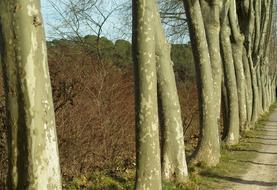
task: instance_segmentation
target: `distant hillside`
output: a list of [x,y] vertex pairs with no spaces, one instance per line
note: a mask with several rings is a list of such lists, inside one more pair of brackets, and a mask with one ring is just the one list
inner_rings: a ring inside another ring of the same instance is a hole
[[[49,47],[54,47],[58,45],[66,47],[74,47],[76,51],[81,49],[85,49],[90,55],[96,57],[100,57],[101,60],[106,63],[112,63],[120,68],[124,68],[127,67],[132,66],[132,59],[131,54],[132,52],[131,47],[131,43],[128,41],[119,39],[114,42],[110,40],[105,37],[98,38],[94,35],[88,35],[81,39],[72,40],[60,39],[47,42]],[[174,68],[177,78],[182,80],[186,80],[193,81],[195,73],[193,57],[190,44],[172,44],[171,55],[172,59],[174,63]]]

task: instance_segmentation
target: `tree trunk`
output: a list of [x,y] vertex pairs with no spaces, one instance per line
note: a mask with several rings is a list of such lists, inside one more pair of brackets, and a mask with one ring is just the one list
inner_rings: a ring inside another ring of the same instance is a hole
[[252,107],[253,109],[253,98],[252,83],[250,70],[249,65],[247,54],[245,47],[243,47],[243,65],[245,74],[246,86],[246,96],[247,120],[247,128],[251,127]]
[[[258,93],[256,75],[253,63],[252,54],[254,47],[253,38],[254,40],[255,19],[254,0],[247,0],[245,4],[241,4],[240,11],[241,11],[239,15],[240,15],[239,19],[240,27],[245,37],[245,48],[247,57],[247,61],[246,62],[245,52],[243,57],[244,61],[244,65],[247,62],[249,66],[250,75],[251,79],[247,79],[247,81],[248,95],[252,94],[253,99],[252,103],[251,116],[251,125],[255,126],[254,125],[258,117]],[[244,66],[247,70],[248,66],[245,65]],[[251,80],[251,89],[249,85]],[[249,89],[253,91],[250,93]],[[246,77],[250,77],[247,74]],[[248,114],[250,114],[249,110]],[[249,119],[249,115],[248,116]]]
[[231,27],[232,35],[232,50],[235,69],[238,96],[239,112],[240,125],[241,129],[245,129],[247,117],[246,108],[246,95],[245,82],[245,78],[242,58],[243,54],[243,48],[244,38],[240,31],[237,15],[236,8],[236,4],[235,0],[231,0],[230,5],[229,18]]
[[249,65],[250,69],[252,83],[253,97],[253,105],[251,121],[253,126],[254,126],[255,122],[258,120],[259,108],[259,102],[258,104],[259,98],[259,93],[258,88],[256,71],[253,65],[252,59],[251,55],[248,54],[249,61]]
[[135,81],[136,103],[136,146],[137,144],[136,155],[137,164],[135,189],[140,190],[154,189],[158,190],[162,190],[161,179],[161,166],[160,157],[159,134],[157,100],[157,80],[156,75],[155,40],[154,22],[153,1],[155,0],[133,0],[133,51],[134,67]]
[[261,78],[262,90],[261,88],[262,94],[262,110],[265,112],[269,111],[268,110],[267,101],[268,97],[267,90],[267,81],[265,75],[265,74],[269,74],[264,72],[267,70],[265,70],[265,66],[264,64],[261,68]]
[[30,1],[26,0],[14,1],[3,0],[0,5],[2,10],[1,15],[2,48],[3,66],[5,85],[7,112],[8,118],[12,118],[8,123],[10,128],[9,137],[9,155],[11,160],[9,163],[9,179],[8,181],[9,189],[39,189],[43,190],[50,189],[61,189],[61,181],[58,152],[56,130],[50,79],[47,62],[47,53],[39,1]]
[[208,49],[207,50],[208,44],[206,38],[205,30],[199,0],[183,0],[184,4],[188,21],[192,45],[195,61],[196,72],[198,92],[200,111],[200,116],[201,138],[196,154],[195,161],[202,162],[209,166],[215,166],[219,161],[220,153],[219,138],[217,120],[216,112],[214,112],[215,108],[215,103],[213,97],[214,86],[213,85],[214,80],[213,79],[211,61]]
[[226,86],[226,81],[223,77],[222,84],[222,107],[223,123],[223,129],[221,139],[223,140],[227,137],[229,129],[228,122],[228,98]]
[[[222,61],[220,51],[220,14],[222,7],[222,0],[213,0],[212,3],[208,2],[205,0],[201,0],[200,2],[203,19],[205,30],[208,46],[210,58],[211,70],[212,68],[213,86],[213,100],[214,105],[213,109],[214,115],[218,125],[214,126],[213,132],[217,135],[215,137],[219,139],[219,131],[218,131],[220,123],[221,98],[222,76],[223,72],[222,71]],[[219,141],[215,141],[214,143],[219,143],[214,146],[220,146]]]
[[221,32],[220,37],[221,35],[222,52],[224,63],[224,73],[226,82],[228,101],[228,128],[229,130],[227,136],[225,140],[227,145],[234,145],[238,143],[239,141],[239,118],[238,99],[237,88],[236,77],[233,58],[232,55],[232,49],[231,45],[230,38],[231,33],[228,21],[228,14],[230,5],[230,1],[228,0],[224,2],[223,11],[221,23]]
[[244,130],[247,124],[246,123],[247,119],[246,104],[246,97],[245,78],[243,64],[242,59],[243,41],[241,40],[237,40],[237,42],[233,43],[232,44],[232,49],[234,64],[235,68],[235,72],[237,87],[238,96],[239,114],[239,119],[240,127],[243,131]]
[[256,65],[255,69],[257,77],[257,81],[258,95],[258,115],[261,115],[262,114],[264,110],[262,108],[262,98],[263,100],[262,93],[262,86],[261,71],[261,62],[259,61],[260,62]]
[[159,96],[161,97],[161,101],[163,113],[164,125],[162,129],[163,136],[162,147],[162,175],[165,180],[170,181],[185,182],[188,176],[188,172],[187,168],[184,145],[183,126],[182,122],[180,105],[177,90],[173,68],[173,63],[171,59],[171,48],[166,39],[161,23],[160,16],[155,2],[154,6],[155,8],[154,12],[155,24],[155,37],[156,49],[157,71],[159,91]]
[[[0,36],[1,60],[3,75],[5,97],[6,115],[7,117],[5,121],[8,129],[8,170],[7,185],[9,189],[17,189],[19,181],[18,177],[20,171],[26,171],[23,164],[25,159],[21,160],[17,158],[22,149],[17,145],[21,144],[24,148],[24,144],[21,140],[24,136],[18,132],[19,114],[19,109],[17,73],[17,68],[15,59],[14,44],[14,38],[12,28],[12,13],[8,10],[11,10],[11,6],[9,2],[0,1],[0,5],[1,13],[0,11],[1,18],[0,22],[1,32]],[[20,160],[20,162],[17,161]]]

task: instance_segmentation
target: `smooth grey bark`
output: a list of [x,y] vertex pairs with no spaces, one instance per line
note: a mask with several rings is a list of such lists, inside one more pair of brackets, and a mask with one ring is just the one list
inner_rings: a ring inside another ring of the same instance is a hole
[[263,112],[267,110],[266,101],[267,97],[265,97],[266,95],[264,86],[265,80],[264,78],[265,70],[262,69],[268,64],[266,60],[268,56],[266,51],[269,44],[268,43],[268,37],[270,33],[270,27],[271,29],[270,22],[270,16],[271,0],[265,0],[262,4],[260,1],[260,5],[256,8],[255,13],[256,11],[256,17],[261,17],[262,15],[262,19],[260,19],[260,30],[261,32],[259,40],[259,43],[257,47],[254,51],[254,56],[258,57],[257,70],[258,83],[260,95],[260,108]]
[[[214,108],[213,106],[214,112],[214,117],[216,118],[217,124],[213,130],[214,133],[219,134],[220,116],[221,105],[222,77],[223,72],[222,69],[222,61],[220,51],[220,14],[222,7],[222,0],[213,0],[211,3],[205,0],[201,0],[200,3],[203,19],[205,30],[207,41],[209,51],[211,67],[212,71],[213,83],[213,100]],[[214,141],[215,146],[220,146],[219,141]],[[214,137],[219,139],[219,135]]]
[[260,92],[261,100],[261,107],[262,113],[266,112],[267,110],[266,101],[267,97],[265,89],[266,82],[264,76],[265,73],[263,72],[265,72],[264,67],[265,66],[264,63],[265,65],[264,61],[262,65],[261,63],[259,70],[260,68],[260,81],[261,85],[260,88],[261,94]]
[[215,166],[219,161],[220,156],[219,137],[217,125],[217,117],[214,111],[213,91],[214,91],[212,70],[211,61],[210,55],[208,49],[208,44],[200,5],[198,0],[184,0],[185,11],[187,16],[194,57],[195,59],[195,63],[197,82],[199,103],[200,117],[201,137],[196,154],[195,161],[204,163],[209,166]]
[[5,84],[6,106],[8,118],[9,133],[9,155],[11,160],[9,163],[8,189],[39,189],[43,190],[52,189],[61,189],[61,180],[58,151],[56,129],[51,86],[48,68],[46,44],[45,40],[44,31],[40,9],[40,2],[37,0],[21,0],[13,1],[3,0],[1,3],[1,42],[2,48],[1,55],[2,59]]
[[[0,13],[0,26],[1,32],[0,36],[1,60],[3,75],[4,87],[5,93],[5,97],[6,115],[7,117],[5,122],[8,127],[8,164],[8,168],[7,187],[10,189],[17,189],[19,181],[18,180],[18,175],[20,171],[23,171],[25,165],[23,161],[18,162],[18,154],[22,151],[18,144],[24,145],[24,143],[20,142],[22,129],[19,134],[18,128],[19,116],[19,107],[18,103],[19,103],[18,91],[17,76],[16,72],[17,68],[15,58],[14,46],[13,44],[14,38],[12,30],[12,16],[10,10],[11,8],[10,3],[2,1],[0,3],[1,12]],[[20,173],[21,176],[25,176],[23,175]],[[23,158],[23,156],[20,157]]]
[[267,68],[266,68],[268,64],[266,60],[265,59],[265,63],[264,63],[261,68],[261,72],[262,88],[262,107],[265,112],[267,112],[270,105],[268,103],[269,94],[268,93],[268,89],[267,85],[268,87],[267,77],[269,73],[267,72]]
[[255,8],[255,12],[256,28],[259,26],[259,30],[257,28],[255,32],[260,33],[258,37],[255,38],[256,43],[253,51],[253,55],[254,65],[256,68],[257,80],[259,95],[258,114],[261,114],[262,112],[267,110],[266,102],[267,96],[265,92],[265,86],[266,81],[264,77],[266,70],[263,69],[266,67],[267,61],[266,61],[268,56],[267,53],[268,44],[269,40],[268,37],[270,33],[271,29],[271,15],[270,11],[272,8],[272,1],[270,0],[266,0],[264,1],[256,1]]
[[226,86],[226,79],[224,79],[224,75],[221,77],[223,77],[222,84],[222,106],[221,110],[222,108],[223,122],[223,129],[221,138],[222,140],[226,139],[226,138],[228,134],[229,129],[228,116],[228,98]]
[[260,60],[261,62],[260,58],[258,64],[255,65],[255,71],[257,79],[257,83],[258,95],[258,115],[262,114],[263,113],[262,102],[263,102],[262,91],[261,70],[261,64]]
[[136,178],[135,189],[140,190],[154,189],[158,190],[162,190],[161,179],[161,163],[160,156],[159,133],[157,99],[157,82],[155,48],[155,42],[154,17],[153,0],[133,0],[133,51],[134,67],[135,81],[136,103],[136,163]]
[[188,177],[188,173],[185,154],[185,149],[183,131],[183,127],[181,114],[181,110],[177,90],[173,68],[173,63],[171,59],[171,46],[167,43],[163,28],[161,24],[161,20],[155,1],[153,1],[155,4],[153,5],[155,22],[154,24],[155,32],[155,49],[157,65],[157,74],[159,90],[159,96],[161,97],[161,101],[163,114],[163,122],[164,126],[162,128],[163,137],[162,146],[162,173],[163,179],[169,181],[186,182]]
[[238,96],[239,116],[239,121],[240,127],[243,131],[248,123],[246,123],[247,119],[246,100],[245,78],[242,59],[243,41],[244,40],[237,40],[237,42],[233,43],[232,44],[232,49],[234,64],[235,68],[235,72],[237,87]]
[[[276,1],[272,0],[268,0],[268,2],[265,1],[264,3],[264,7],[266,10],[266,17],[268,17],[268,21],[266,22],[264,22],[263,33],[264,34],[265,32],[265,34],[261,39],[260,45],[261,44],[265,43],[265,48],[260,50],[264,52],[265,58],[268,62],[267,62],[269,65],[269,57],[270,52],[269,48],[270,46],[270,42],[273,43],[274,43],[274,37],[272,36],[273,32],[273,22],[277,22],[275,21],[273,21],[273,17],[276,17],[276,8],[274,12],[274,7],[276,3]],[[276,36],[275,37],[276,39]]]
[[249,66],[250,66],[248,61],[247,52],[244,46],[243,48],[243,65],[245,74],[246,86],[245,91],[246,89],[246,101],[247,119],[247,128],[250,128],[251,126],[252,111],[253,105],[253,98],[252,83],[250,70]]
[[227,145],[234,145],[238,143],[239,141],[239,114],[238,101],[237,86],[236,77],[233,58],[232,48],[230,38],[231,32],[228,20],[228,13],[230,9],[230,0],[225,0],[223,6],[223,10],[221,20],[221,29],[220,33],[222,50],[222,54],[224,65],[224,73],[226,82],[226,86],[228,99],[228,132],[227,136],[225,140]]
[[[254,54],[254,60],[257,60],[253,62],[257,62],[256,61],[258,62],[259,56],[257,52],[259,51],[260,42],[261,34],[261,0],[254,0],[254,7],[255,13],[254,11],[255,17],[255,27],[254,32],[255,30],[254,35],[255,33],[254,42],[253,52]],[[268,0],[264,0],[266,1]]]
[[255,122],[258,120],[259,112],[259,93],[257,79],[256,69],[254,68],[252,59],[251,55],[251,51],[250,50],[250,55],[248,52],[249,65],[251,76],[252,83],[253,99],[253,106],[251,120],[252,125],[254,126]]
[[243,54],[243,48],[244,38],[240,31],[237,15],[237,11],[236,4],[235,0],[231,0],[230,2],[230,6],[229,17],[231,29],[232,37],[232,50],[235,69],[238,97],[239,113],[240,125],[241,129],[245,129],[246,125],[247,116],[246,109],[246,100],[245,77],[242,58]]
[[[247,0],[247,4],[243,4],[241,16],[240,18],[239,16],[239,20],[242,31],[245,37],[245,48],[247,53],[247,57],[248,61],[251,80],[251,89],[249,85],[250,81],[249,79],[248,82],[248,90],[252,90],[251,95],[252,93],[252,106],[251,119],[251,123],[250,125],[254,126],[254,123],[257,121],[258,117],[258,91],[257,84],[256,75],[253,63],[252,54],[253,49],[254,45],[253,40],[255,24],[255,19],[254,0]],[[248,96],[250,93],[249,91]],[[244,67],[247,68],[247,66]]]

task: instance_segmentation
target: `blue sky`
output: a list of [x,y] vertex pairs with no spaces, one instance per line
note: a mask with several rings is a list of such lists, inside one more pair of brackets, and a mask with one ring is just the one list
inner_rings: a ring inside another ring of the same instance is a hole
[[[49,0],[41,0],[41,7],[45,25],[46,35],[47,39],[56,38],[61,37],[54,34],[51,26],[60,24],[59,17],[59,15],[49,2]],[[120,30],[124,24],[121,19],[123,19],[119,16],[121,12],[114,12],[110,18],[108,19],[103,28],[103,35],[113,40],[117,38],[125,38],[121,36],[124,33]],[[112,2],[113,0],[104,0],[103,9],[104,10],[105,8],[107,12],[113,8],[112,6],[114,2],[115,2],[119,4],[123,2],[125,0],[115,0]],[[87,32],[82,35],[93,34],[93,32],[86,29],[83,30]],[[51,0],[58,4],[59,4],[59,0]],[[128,29],[123,32],[129,32]]]
[[[104,36],[109,39],[114,41],[118,39],[122,39],[131,40],[131,10],[121,9],[112,13],[103,27],[102,35],[100,36]],[[47,39],[50,40],[56,38],[62,38],[62,35],[57,35],[56,30],[53,30],[53,26],[55,26],[63,31],[70,33],[69,27],[66,28],[62,27],[62,23],[61,18],[59,14],[53,7],[49,1],[56,2],[54,3],[61,7],[62,4],[60,0],[41,0],[41,7],[45,25],[46,35]],[[99,9],[106,15],[117,6],[123,5],[128,6],[128,3],[131,3],[131,0],[101,0],[99,5]],[[91,28],[98,30],[96,26],[81,23],[80,32],[82,36],[89,35],[95,35]],[[176,43],[180,43],[187,42],[189,38],[187,35],[177,39],[173,38],[169,38],[169,41]],[[89,13],[93,15],[93,19],[99,17],[100,13],[97,14],[97,10],[93,9],[94,10]],[[75,34],[71,32],[69,36]],[[169,29],[168,31],[173,31]],[[67,36],[63,37],[67,38]],[[100,20],[101,22],[101,15]]]
[[43,17],[45,25],[46,35],[48,39],[50,36],[50,28],[52,28],[48,25],[56,23],[55,22],[55,14],[56,14],[52,7],[49,3],[48,0],[41,0],[41,5]]

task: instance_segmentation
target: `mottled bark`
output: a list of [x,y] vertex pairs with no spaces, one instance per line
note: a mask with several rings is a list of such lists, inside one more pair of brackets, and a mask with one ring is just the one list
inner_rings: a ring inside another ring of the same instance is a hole
[[228,100],[228,132],[227,136],[225,140],[227,145],[233,145],[238,143],[239,141],[239,116],[238,101],[237,86],[236,77],[233,58],[232,49],[230,38],[231,32],[228,20],[228,13],[230,9],[230,1],[228,0],[224,2],[223,7],[223,11],[221,19],[221,31],[220,33],[222,50],[222,54],[224,65],[224,75],[225,77]]
[[257,104],[258,102],[258,116],[263,113],[262,104],[262,90],[261,75],[261,71],[260,66],[261,68],[261,64],[259,61],[259,64],[256,64],[255,69],[255,71],[257,79],[257,83],[258,95],[258,99]]
[[[245,46],[247,53],[249,68],[251,79],[252,99],[252,106],[251,121],[251,125],[255,126],[254,125],[254,124],[257,120],[258,116],[258,91],[256,77],[255,69],[254,68],[252,56],[253,44],[255,21],[254,6],[254,0],[249,0],[249,2],[247,12],[245,12],[246,18],[246,20],[244,16],[239,18],[240,23],[245,23],[245,26],[243,32],[245,37],[246,43],[245,41]],[[240,14],[243,15],[245,14]]]
[[188,173],[185,154],[185,149],[183,131],[183,126],[182,122],[180,105],[177,90],[173,68],[173,63],[171,59],[171,48],[166,39],[161,23],[160,16],[155,2],[154,6],[154,15],[155,21],[154,25],[155,31],[155,47],[157,66],[157,72],[159,91],[159,96],[161,97],[161,101],[164,121],[162,123],[165,125],[162,128],[163,137],[162,146],[162,171],[163,179],[170,181],[185,182],[188,177]]
[[260,30],[261,32],[259,40],[259,44],[257,48],[254,52],[254,56],[258,57],[257,70],[258,82],[259,87],[260,103],[260,109],[263,111],[267,111],[266,99],[267,99],[264,86],[265,86],[266,81],[264,77],[266,70],[264,69],[268,63],[267,59],[268,55],[268,54],[267,50],[269,45],[269,41],[268,37],[270,36],[271,26],[270,12],[272,3],[271,5],[272,0],[266,0],[262,2],[260,2],[260,6],[257,8],[256,13],[258,16],[262,17],[260,20]]
[[201,137],[196,154],[195,161],[203,162],[209,166],[215,166],[219,161],[220,154],[219,137],[217,125],[217,112],[214,112],[215,107],[213,96],[214,88],[213,84],[214,84],[210,55],[208,49],[208,44],[204,26],[203,17],[200,5],[198,0],[183,0],[186,11],[185,10],[188,20],[190,34],[195,61],[195,65],[197,78],[197,82],[200,111],[200,117]]
[[12,119],[8,121],[9,131],[9,155],[11,160],[9,163],[9,182],[8,180],[9,189],[39,189],[43,190],[52,189],[61,189],[61,181],[58,152],[56,130],[51,87],[47,61],[47,54],[42,19],[40,11],[40,1],[26,0],[11,1],[5,0],[1,2],[1,10],[6,10],[1,13],[2,50],[1,52],[3,59],[3,68],[5,84],[6,100],[8,119]]
[[275,76],[277,75],[273,76],[272,80],[270,82],[270,88],[272,95],[271,103],[273,104],[276,100],[276,96],[277,96],[276,92],[277,84],[277,76]]
[[262,93],[262,107],[265,112],[267,112],[269,107],[268,100],[269,97],[267,85],[268,85],[267,81],[267,77],[266,77],[269,73],[267,71],[266,67],[268,63],[265,62],[263,66],[261,67],[261,71]]
[[223,140],[227,137],[229,129],[228,122],[228,98],[226,86],[226,82],[224,78],[224,77],[223,75],[222,86],[222,105],[221,110],[222,108],[223,122],[223,129],[221,139]]
[[269,40],[270,33],[271,13],[273,6],[273,0],[263,0],[265,1],[257,0],[249,0],[248,3],[247,8],[241,9],[240,18],[240,24],[244,23],[245,27],[241,27],[245,36],[246,40],[245,46],[247,51],[248,61],[251,74],[252,83],[253,103],[252,116],[251,120],[253,125],[257,121],[258,117],[262,112],[267,110],[267,98],[268,94],[266,89],[267,83],[267,79],[265,78],[266,72],[265,68],[267,56],[266,54]]
[[244,41],[240,40],[232,44],[232,50],[234,63],[235,69],[235,73],[237,86],[239,111],[239,118],[240,128],[244,130],[247,124],[246,122],[247,120],[246,101],[246,97],[245,78],[243,65],[242,58],[243,42]]
[[[222,68],[222,63],[220,51],[220,14],[222,7],[222,0],[213,0],[211,3],[205,0],[201,0],[200,2],[203,19],[208,46],[212,71],[213,81],[213,101],[214,105],[213,109],[215,120],[216,118],[217,124],[213,130],[216,134],[219,134],[218,129],[219,129],[220,121],[221,99],[222,73],[223,75]],[[220,146],[218,141],[214,141],[215,146]],[[216,138],[220,138],[217,135]]]
[[[15,60],[14,43],[14,37],[12,29],[12,8],[10,4],[1,0],[0,5],[1,12],[0,13],[1,18],[0,23],[1,37],[0,35],[1,60],[3,75],[4,85],[7,115],[6,122],[7,127],[8,125],[8,166],[9,164],[8,171],[7,185],[9,189],[17,189],[19,181],[18,180],[18,175],[20,171],[23,171],[24,167],[24,160],[18,161],[18,156],[22,149],[17,145],[21,144],[24,145],[21,140],[23,136],[18,130],[19,118],[19,101],[18,92],[17,73],[16,75],[17,68]],[[23,156],[20,157],[23,158]]]
[[265,43],[265,48],[260,50],[264,51],[263,52],[267,60],[268,66],[270,63],[269,64],[270,48],[270,42],[274,43],[274,39],[276,39],[276,35],[275,37],[272,36],[273,32],[273,22],[277,22],[272,20],[274,16],[276,19],[276,8],[274,12],[274,7],[276,3],[276,1],[272,0],[268,0],[268,2],[265,1],[264,3],[264,7],[266,10],[266,15],[268,16],[268,20],[263,29],[263,33],[265,33],[264,40],[264,43],[263,41],[259,42],[262,43],[260,44]]
[[161,181],[161,162],[160,157],[159,134],[157,102],[157,85],[156,68],[155,45],[155,31],[153,26],[154,22],[153,0],[133,0],[133,53],[134,65],[136,100],[136,146],[137,144],[136,155],[137,164],[135,189],[140,190],[154,189],[158,190],[162,190]]
[[244,129],[246,125],[247,116],[246,109],[246,98],[245,77],[242,58],[243,54],[243,48],[244,38],[240,31],[237,15],[236,8],[236,4],[235,0],[231,0],[230,2],[230,6],[229,17],[232,34],[232,50],[235,69],[238,96],[239,112],[240,125],[241,129]]
[[246,89],[246,101],[247,119],[247,128],[251,127],[252,107],[253,109],[253,98],[252,83],[250,70],[249,65],[246,49],[243,46],[243,64],[245,76],[246,86],[245,91]]
[[259,93],[258,89],[257,80],[256,70],[253,65],[252,58],[250,54],[248,54],[249,67],[250,69],[252,85],[253,97],[253,106],[251,120],[252,125],[254,126],[255,122],[258,120],[259,112]]
[[254,54],[254,65],[255,65],[257,61],[258,63],[258,59],[260,59],[258,53],[260,44],[261,32],[261,0],[254,0],[254,7],[255,13],[254,11],[255,17],[255,24],[254,35],[255,33],[254,42],[253,52]]
[[257,55],[262,59],[263,63],[268,55],[267,52],[269,45],[269,37],[270,39],[272,21],[271,20],[271,10],[273,5],[272,4],[272,0],[264,0],[263,2],[263,6],[262,10],[260,10],[263,14],[262,24],[261,31],[261,35],[259,44],[259,48],[257,51]]

